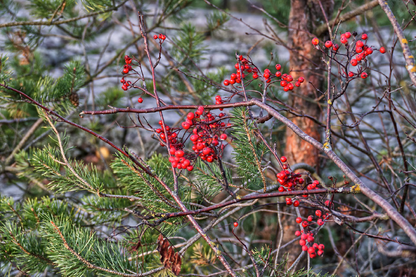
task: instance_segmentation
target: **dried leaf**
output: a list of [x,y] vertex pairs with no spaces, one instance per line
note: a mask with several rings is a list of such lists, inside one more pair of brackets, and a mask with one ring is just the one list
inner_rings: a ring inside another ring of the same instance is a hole
[[166,254],[165,258],[164,263],[165,268],[171,269],[172,262],[171,260],[174,256],[175,253],[172,247],[169,247]]
[[181,258],[179,254],[178,253],[174,253],[176,254],[173,256],[172,267],[172,271],[175,275],[179,275],[179,274],[181,270]]
[[161,257],[160,258],[161,263],[163,264],[166,269],[170,269],[176,275],[178,275],[181,269],[181,258],[179,254],[174,252],[174,248],[170,245],[169,241],[160,234],[157,240],[157,250],[159,253]]
[[161,245],[159,252],[161,256],[161,259],[160,259],[163,264],[165,264],[166,259],[168,252],[169,245],[170,245],[168,240],[166,238]]

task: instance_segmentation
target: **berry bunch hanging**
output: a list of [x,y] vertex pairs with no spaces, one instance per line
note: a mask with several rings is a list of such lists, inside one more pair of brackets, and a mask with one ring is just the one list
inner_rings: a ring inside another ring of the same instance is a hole
[[164,34],[162,34],[156,35],[156,34],[152,37],[156,40],[159,39],[161,44],[162,43],[165,41],[166,37]]
[[283,74],[278,70],[281,70],[281,65],[276,63],[275,67],[277,72],[273,74],[267,67],[262,74],[259,70],[252,62],[240,55],[239,60],[235,65],[236,73],[232,73],[229,79],[224,80],[223,84],[226,86],[233,85],[236,83],[240,84],[242,79],[246,77],[245,71],[248,74],[252,74],[252,78],[255,79],[261,78],[263,80],[267,83],[271,82],[273,78],[276,78],[285,91],[293,90],[294,86],[298,87],[304,82],[304,78],[300,77],[293,85],[294,78],[289,74]]
[[[351,71],[347,73],[343,71],[343,76],[351,78],[360,77],[365,80],[369,75],[365,71],[367,68],[367,57],[373,54],[375,49],[366,44],[368,38],[367,34],[363,33],[359,39],[356,39],[357,33],[346,32],[340,35],[340,40],[341,44],[345,46],[349,51],[347,52],[348,54],[349,63],[354,67],[359,66],[357,74]],[[325,48],[329,49],[332,47],[333,53],[337,54],[340,45],[338,45],[329,40],[324,43]],[[319,44],[319,39],[313,38],[311,42],[318,49],[320,49]],[[385,47],[380,47],[379,52],[383,54],[386,52]],[[355,37],[351,45],[349,44],[349,40],[351,37]],[[333,58],[335,59],[335,54]]]
[[[319,245],[314,242],[315,238],[313,226],[319,227],[324,225],[326,218],[327,220],[330,216],[329,212],[323,215],[321,210],[316,210],[314,215],[309,215],[305,221],[301,217],[297,217],[295,221],[302,226],[302,230],[294,232],[296,236],[302,236],[299,242],[303,251],[307,251],[310,257],[314,259],[317,255],[321,256],[323,254],[324,244]],[[305,188],[308,190],[312,190],[320,188],[320,184],[319,181],[315,180],[308,184],[301,176],[301,174],[297,174],[290,170],[286,157],[282,156],[280,159],[284,169],[276,175],[278,181],[281,185],[278,189],[279,192],[289,191],[304,190]],[[287,197],[285,200],[288,206],[292,205],[297,208],[303,200],[299,200],[298,197]],[[330,202],[328,199],[325,203],[326,207],[330,205]],[[304,198],[308,198],[307,193],[301,197]]]

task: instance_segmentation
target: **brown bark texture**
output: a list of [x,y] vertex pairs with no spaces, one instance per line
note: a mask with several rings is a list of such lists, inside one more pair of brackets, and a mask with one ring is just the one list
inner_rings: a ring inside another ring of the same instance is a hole
[[[289,18],[289,45],[293,50],[290,55],[290,64],[291,74],[295,80],[303,75],[307,83],[297,91],[302,97],[291,95],[289,99],[289,104],[293,107],[311,116],[319,119],[322,112],[321,108],[314,101],[320,96],[316,90],[316,88],[322,89],[323,80],[322,67],[320,59],[320,52],[315,49],[311,42],[314,30],[323,23],[325,22],[324,16],[318,1],[296,0],[291,0],[291,10]],[[308,164],[319,169],[319,150],[314,148],[311,144],[301,139],[287,127],[286,136],[286,146],[285,153],[291,165],[301,162]],[[321,142],[321,131],[316,123],[309,119],[302,117],[295,117],[292,121],[306,133]],[[321,3],[329,19],[333,10],[333,1],[326,1],[322,0]]]
[[[325,19],[318,1],[298,0],[291,0],[291,11],[289,17],[289,27],[288,44],[292,50],[290,54],[290,66],[291,74],[295,80],[303,75],[306,82],[297,92],[301,96],[290,95],[289,100],[289,104],[296,109],[315,118],[321,119],[321,115],[323,111],[315,101],[320,96],[316,89],[322,89],[324,73],[322,63],[320,59],[320,52],[315,49],[311,42],[314,30],[323,23]],[[289,128],[286,129],[286,144],[285,155],[287,156],[289,163],[293,165],[300,162],[309,164],[319,172],[319,149],[317,149],[311,144],[302,139]],[[321,133],[322,131],[316,123],[305,117],[296,117],[291,120],[302,130],[317,141],[321,141]],[[299,229],[292,216],[283,219],[283,244],[295,238],[294,232]],[[292,265],[299,254],[299,244],[293,244],[292,249],[287,249],[288,257],[288,266]],[[325,11],[328,19],[330,18],[333,10],[333,1],[329,1],[321,0],[322,7]],[[302,215],[307,211],[300,210]]]

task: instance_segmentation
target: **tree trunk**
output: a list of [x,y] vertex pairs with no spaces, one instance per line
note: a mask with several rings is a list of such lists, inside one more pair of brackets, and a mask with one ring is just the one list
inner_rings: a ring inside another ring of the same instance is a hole
[[[290,54],[290,69],[295,70],[290,73],[295,80],[302,75],[305,79],[305,83],[295,92],[303,97],[297,97],[292,94],[289,98],[289,104],[296,109],[317,119],[321,119],[322,110],[315,101],[320,96],[316,88],[322,89],[324,72],[319,70],[318,67],[322,67],[322,63],[320,59],[321,53],[315,49],[311,42],[315,28],[326,21],[318,1],[321,1],[327,17],[330,19],[333,9],[333,1],[320,0],[316,1],[309,0],[292,0],[289,18],[289,45],[292,50]],[[285,153],[290,164],[293,165],[300,162],[309,164],[319,172],[319,150],[314,148],[312,145],[297,137],[293,131],[287,128],[286,133],[286,146]],[[321,131],[316,123],[305,117],[295,117],[292,121],[310,136],[321,142]],[[294,221],[294,217],[288,217],[283,222],[284,231],[283,244],[295,238],[294,232],[300,228]],[[299,245],[296,243],[290,248],[286,250],[289,254],[288,261],[288,267],[292,264],[301,251]],[[307,212],[301,210],[301,213]]]

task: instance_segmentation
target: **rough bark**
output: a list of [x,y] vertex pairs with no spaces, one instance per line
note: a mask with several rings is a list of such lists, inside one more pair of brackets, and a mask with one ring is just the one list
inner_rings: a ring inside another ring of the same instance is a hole
[[[320,76],[316,73],[320,71],[317,67],[321,64],[319,51],[315,49],[311,42],[314,30],[326,21],[318,1],[304,0],[291,0],[291,11],[289,17],[289,45],[293,50],[290,55],[290,69],[295,70],[290,73],[295,80],[302,75],[305,79],[305,84],[296,91],[301,97],[292,94],[289,98],[289,104],[293,107],[304,112],[304,113],[319,119],[321,116],[322,111],[316,101],[319,95],[315,88],[321,88],[323,84],[323,74]],[[316,168],[319,173],[319,149],[317,149],[311,144],[303,140],[290,129],[287,127],[286,136],[286,146],[285,153],[290,164],[302,163],[306,163]],[[322,130],[311,120],[304,117],[295,117],[292,120],[302,131],[318,141],[321,141],[321,134]],[[294,232],[300,228],[294,222],[293,218],[289,217],[283,220],[284,226],[283,244],[295,238]],[[299,252],[299,244],[293,244],[293,250],[288,248],[288,267],[294,262]],[[333,10],[333,1],[320,0],[328,18],[330,18]]]

